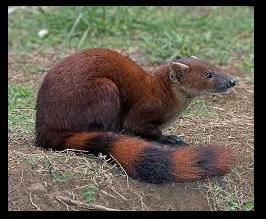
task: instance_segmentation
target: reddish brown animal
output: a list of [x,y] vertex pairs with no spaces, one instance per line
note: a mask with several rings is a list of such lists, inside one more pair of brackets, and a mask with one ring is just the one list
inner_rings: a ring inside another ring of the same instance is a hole
[[[222,70],[195,57],[184,58],[161,66],[150,74],[146,72],[129,58],[111,50],[105,49],[87,49],[71,55],[55,66],[48,72],[39,90],[37,100],[36,127],[36,141],[38,146],[59,150],[68,149],[81,149],[96,154],[100,152],[111,156],[119,162],[131,177],[152,183],[161,183],[175,181],[188,181],[195,180],[210,176],[227,174],[232,166],[232,157],[231,152],[227,147],[216,145],[211,145],[195,147],[190,147],[178,137],[172,135],[168,136],[162,135],[161,129],[179,115],[186,108],[193,98],[199,95],[225,91],[235,85],[235,81],[225,74]],[[162,147],[162,143],[168,145]]]

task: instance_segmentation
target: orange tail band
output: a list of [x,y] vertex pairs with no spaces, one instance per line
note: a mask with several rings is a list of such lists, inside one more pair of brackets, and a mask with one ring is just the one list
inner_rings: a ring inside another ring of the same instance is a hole
[[123,136],[110,132],[82,132],[73,134],[69,138],[65,140],[64,148],[69,148],[73,149],[86,150],[92,153],[100,152],[107,155],[111,155],[118,161],[131,177],[147,182],[156,184],[170,182],[174,182],[191,181],[217,175],[223,175],[229,172],[232,166],[233,162],[231,150],[223,146],[217,145],[208,145],[196,147],[186,147],[174,148],[157,145],[153,142],[149,142],[135,137]]

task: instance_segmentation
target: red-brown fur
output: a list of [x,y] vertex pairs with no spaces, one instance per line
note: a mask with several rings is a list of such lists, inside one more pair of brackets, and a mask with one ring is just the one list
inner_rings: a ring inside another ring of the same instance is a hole
[[87,149],[86,144],[90,139],[98,135],[98,133],[96,132],[89,132],[91,133],[85,132],[80,132],[73,135],[67,139],[65,143],[66,147],[71,147],[72,149],[85,150]]
[[[177,181],[190,181],[203,178],[204,177],[206,177],[205,173],[201,173],[201,168],[197,167],[198,166],[193,166],[193,164],[197,158],[198,155],[198,151],[193,148],[179,148],[173,153],[172,160],[173,168],[173,172],[176,177]],[[233,163],[232,156],[232,152],[230,149],[216,145],[209,145],[204,147],[208,147],[211,152],[214,152],[213,156],[213,160],[212,164],[215,168],[215,172],[212,173],[212,175],[222,175],[230,170],[231,167]]]
[[[175,181],[189,181],[212,175],[226,174],[230,169],[232,164],[232,158],[229,148],[218,146],[209,146],[210,156],[205,152],[199,156],[198,148],[183,147],[179,148],[167,148],[159,146],[146,140],[169,139],[161,134],[161,127],[178,115],[184,110],[194,97],[201,93],[210,93],[215,91],[216,87],[225,84],[231,79],[218,68],[193,58],[181,59],[180,63],[190,66],[188,71],[181,70],[178,65],[166,64],[153,71],[153,74],[148,74],[140,67],[127,57],[111,50],[103,49],[90,49],[76,53],[66,58],[50,70],[46,76],[39,91],[37,101],[36,128],[37,144],[45,148],[49,147],[60,150],[66,148],[80,149],[90,151],[90,142],[99,152],[106,151],[116,159],[132,177],[137,177],[135,162],[142,162],[146,158],[145,151],[151,148],[166,154],[170,154],[171,171]],[[211,164],[212,170],[203,174],[201,168],[194,165],[197,159]],[[213,70],[218,74],[214,81],[203,79],[205,70]],[[120,135],[125,130],[145,139]],[[178,80],[174,82],[169,79],[169,75],[173,73]],[[110,142],[109,149],[102,149],[105,142]],[[101,142],[101,135],[105,141]]]
[[141,139],[129,137],[121,137],[112,147],[110,153],[116,160],[118,160],[121,165],[126,169],[129,174],[133,176],[136,174],[134,169],[134,165],[135,163],[139,159],[141,154],[146,148],[151,147],[149,144]]

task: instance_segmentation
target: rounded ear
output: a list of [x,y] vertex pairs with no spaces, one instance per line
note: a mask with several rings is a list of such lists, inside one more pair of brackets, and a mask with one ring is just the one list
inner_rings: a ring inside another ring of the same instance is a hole
[[182,63],[178,62],[171,62],[170,65],[170,70],[169,77],[171,81],[176,82],[180,81],[186,71],[187,72],[189,69],[190,68],[186,65]]

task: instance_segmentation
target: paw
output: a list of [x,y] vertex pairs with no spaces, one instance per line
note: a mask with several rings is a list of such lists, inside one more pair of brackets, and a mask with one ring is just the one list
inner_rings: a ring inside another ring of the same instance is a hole
[[171,146],[173,147],[185,146],[189,145],[182,140],[182,139],[177,136],[173,135],[169,135],[167,136],[161,136],[159,140],[160,143],[166,144]]

